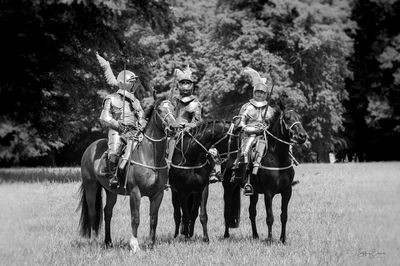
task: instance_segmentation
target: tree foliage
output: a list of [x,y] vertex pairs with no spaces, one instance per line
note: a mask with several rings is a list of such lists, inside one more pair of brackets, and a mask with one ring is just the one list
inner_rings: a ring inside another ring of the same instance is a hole
[[394,159],[399,159],[400,140],[400,75],[400,30],[397,25],[400,18],[400,1],[357,1],[353,11],[353,19],[359,24],[354,37],[357,41],[355,47],[355,54],[351,61],[352,70],[354,74],[354,80],[348,84],[350,98],[346,105],[348,112],[346,123],[346,134],[350,139],[352,144],[349,148],[365,159],[369,160]]
[[165,90],[173,81],[171,76],[175,67],[188,63],[196,70],[197,80],[197,93],[202,101],[206,116],[219,117],[230,119],[239,109],[241,105],[251,97],[252,91],[249,81],[242,72],[245,66],[249,66],[257,70],[264,76],[270,75],[275,83],[273,99],[283,91],[287,92],[291,98],[293,106],[303,115],[306,128],[310,134],[312,141],[321,152],[331,149],[337,140],[339,131],[342,127],[344,108],[341,101],[346,100],[345,79],[352,77],[347,65],[347,58],[352,55],[353,41],[346,33],[354,30],[355,24],[350,20],[351,8],[346,1],[282,1],[221,1],[215,2],[203,1],[187,4],[183,1],[178,3],[174,9],[179,21],[168,39],[150,37],[145,40],[159,48],[160,62],[157,79],[160,89]]
[[2,78],[0,82],[1,116],[0,126],[1,148],[0,158],[4,161],[17,163],[22,159],[41,156],[61,147],[75,138],[80,132],[98,130],[98,118],[102,100],[99,92],[108,90],[102,77],[101,70],[96,61],[93,51],[98,51],[106,56],[116,70],[121,70],[126,62],[127,67],[137,72],[147,87],[150,76],[148,62],[155,56],[138,42],[137,32],[151,27],[156,33],[166,33],[171,30],[172,18],[168,5],[163,1],[84,1],[6,0],[0,2],[0,26],[2,34],[1,57],[4,65]]

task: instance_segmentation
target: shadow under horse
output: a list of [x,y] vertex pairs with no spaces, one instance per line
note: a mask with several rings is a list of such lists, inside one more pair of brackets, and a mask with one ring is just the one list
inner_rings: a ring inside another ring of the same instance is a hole
[[[300,117],[294,110],[276,106],[272,107],[274,112],[271,122],[271,126],[265,132],[268,143],[268,149],[261,159],[258,171],[256,175],[252,175],[253,163],[249,164],[249,170],[244,167],[238,167],[242,177],[250,174],[250,181],[254,189],[254,194],[250,196],[249,217],[251,222],[253,238],[259,238],[256,225],[256,207],[258,200],[260,194],[264,194],[264,199],[267,217],[266,220],[268,228],[268,235],[267,242],[272,243],[272,227],[274,220],[272,209],[272,203],[273,197],[277,194],[281,194],[281,232],[280,239],[283,244],[286,240],[286,225],[288,217],[288,206],[292,193],[292,186],[295,173],[290,155],[290,146],[296,143],[301,144],[305,142],[308,136],[300,121]],[[238,193],[234,194],[229,190],[238,188],[234,185],[224,186],[224,194],[229,195],[224,199],[225,205],[226,212],[230,202],[237,201]],[[224,237],[229,237],[229,227],[226,225]],[[228,221],[224,222],[229,225]]]
[[208,151],[215,143],[224,138],[229,128],[229,123],[222,121],[205,121],[195,128],[187,132],[183,131],[178,135],[171,163],[169,173],[169,180],[172,191],[172,201],[174,209],[175,232],[174,237],[178,236],[179,232],[187,238],[192,237],[194,233],[195,222],[198,216],[200,207],[200,219],[203,229],[203,241],[208,242],[209,239],[207,227],[208,217],[206,208],[209,190],[209,177],[214,165],[214,155]]
[[102,220],[102,190],[105,189],[106,195],[106,204],[104,209],[105,231],[105,246],[112,246],[110,226],[114,206],[117,199],[117,195],[126,195],[130,197],[131,220],[132,234],[129,244],[133,252],[140,250],[137,238],[138,228],[140,221],[140,207],[141,197],[146,196],[150,199],[150,247],[154,247],[156,230],[158,219],[158,212],[164,193],[164,187],[167,181],[168,173],[165,157],[166,143],[167,139],[166,134],[167,129],[181,127],[172,115],[173,107],[168,101],[163,101],[159,98],[149,113],[150,119],[143,133],[144,137],[135,150],[131,154],[131,160],[126,167],[126,170],[121,172],[126,178],[126,182],[122,180],[121,184],[126,184],[126,187],[121,185],[121,187],[114,189],[109,186],[109,174],[101,173],[105,158],[104,153],[108,148],[107,143],[108,139],[100,139],[90,144],[85,151],[81,160],[81,169],[82,183],[80,189],[81,194],[80,205],[81,210],[80,225],[80,234],[85,237],[91,238],[92,230],[97,237]]

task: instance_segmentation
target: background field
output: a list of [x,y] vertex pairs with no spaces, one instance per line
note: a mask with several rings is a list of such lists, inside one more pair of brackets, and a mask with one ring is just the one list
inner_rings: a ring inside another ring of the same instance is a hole
[[[223,240],[223,211],[222,188],[220,184],[210,186],[210,195],[208,204],[210,244],[201,242],[201,224],[197,221],[194,240],[185,241],[181,238],[173,239],[173,222],[171,198],[170,192],[166,192],[160,211],[157,239],[155,250],[148,250],[142,245],[142,252],[134,256],[130,256],[128,244],[130,236],[130,219],[128,198],[120,197],[115,208],[112,226],[112,235],[115,247],[111,249],[104,249],[103,244],[104,233],[102,229],[98,240],[91,243],[79,237],[77,230],[79,215],[75,210],[78,204],[78,190],[80,183],[75,181],[79,171],[75,169],[42,169],[38,176],[33,169],[7,170],[0,170],[0,256],[0,265],[129,265],[135,264],[192,265],[233,264],[298,265],[399,265],[400,257],[400,163],[341,164],[305,164],[296,168],[296,178],[301,183],[296,186],[289,206],[288,241],[286,246],[279,244],[280,222],[280,196],[276,196],[274,202],[275,221],[273,234],[275,241],[270,247],[265,244],[266,235],[265,212],[262,195],[259,201],[257,218],[260,240],[252,240],[247,208],[249,204],[249,199],[243,196],[241,228],[231,230],[231,239]],[[142,244],[148,235],[148,200],[144,197],[141,208],[141,222],[139,230],[139,240]],[[39,182],[20,182],[29,180],[28,170]],[[11,182],[13,175],[20,175],[19,182]],[[68,175],[67,183],[61,183],[64,175]]]

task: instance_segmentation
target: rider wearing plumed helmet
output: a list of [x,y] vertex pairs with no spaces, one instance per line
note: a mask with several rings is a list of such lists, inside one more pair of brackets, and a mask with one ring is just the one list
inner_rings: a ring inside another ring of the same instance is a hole
[[[249,162],[249,152],[258,136],[263,133],[263,129],[267,127],[273,112],[268,109],[268,101],[267,103],[268,92],[272,82],[266,78],[261,78],[258,72],[248,66],[243,72],[250,77],[253,89],[253,98],[241,107],[239,114],[240,121],[239,126],[242,130],[242,144],[240,153],[234,164],[233,170],[238,169],[240,158],[243,158],[244,164],[244,168],[247,169]],[[246,181],[244,188],[244,195],[251,195],[254,193],[252,185],[250,183],[250,179],[242,175],[241,179]]]

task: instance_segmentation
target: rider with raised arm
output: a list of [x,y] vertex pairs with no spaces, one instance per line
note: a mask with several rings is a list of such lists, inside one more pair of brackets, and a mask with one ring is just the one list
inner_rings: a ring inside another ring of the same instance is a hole
[[[252,185],[250,183],[250,179],[246,176],[249,163],[249,152],[258,136],[264,133],[264,129],[269,125],[268,121],[271,117],[271,112],[268,112],[268,104],[267,100],[268,94],[268,87],[270,87],[271,82],[265,78],[261,78],[258,72],[251,68],[247,67],[243,72],[250,76],[253,88],[253,98],[251,99],[241,107],[239,114],[240,119],[239,126],[242,130],[242,140],[241,151],[234,163],[233,169],[236,170],[239,168],[239,163],[242,157],[243,159],[245,171],[241,171],[245,176],[241,176],[241,180],[246,180],[244,187],[244,195],[252,195],[254,192]],[[263,142],[260,150],[264,151],[267,147],[267,143]],[[236,174],[235,172],[233,179],[236,180]]]
[[[135,148],[139,140],[140,134],[144,129],[147,123],[143,110],[139,101],[135,96],[134,93],[141,84],[136,74],[128,70],[124,70],[119,73],[116,79],[112,72],[109,62],[96,53],[97,58],[104,70],[107,81],[110,85],[117,85],[120,90],[107,96],[103,103],[103,108],[100,117],[101,122],[109,128],[108,133],[108,157],[107,163],[108,173],[112,176],[109,181],[109,185],[114,188],[119,188],[119,181],[117,173],[117,167],[119,160],[122,155],[122,160],[118,168],[122,171],[125,167],[130,154]],[[123,156],[122,154],[125,144],[126,146]]]

